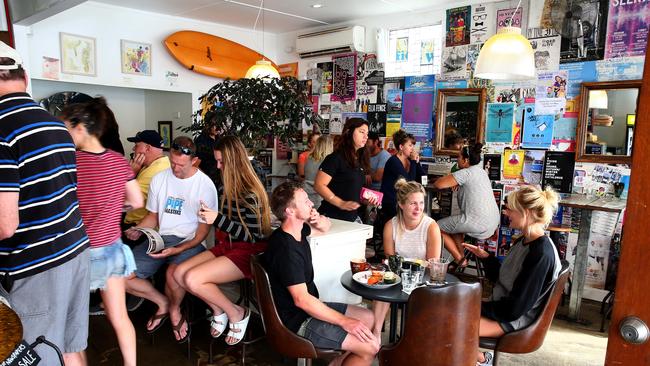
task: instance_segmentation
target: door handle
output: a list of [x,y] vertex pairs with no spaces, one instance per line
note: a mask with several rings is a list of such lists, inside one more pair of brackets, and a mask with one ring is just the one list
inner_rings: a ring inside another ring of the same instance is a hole
[[650,336],[650,331],[647,326],[642,320],[637,317],[633,316],[629,316],[622,320],[619,327],[619,331],[623,339],[627,342],[633,344],[641,344],[646,342]]

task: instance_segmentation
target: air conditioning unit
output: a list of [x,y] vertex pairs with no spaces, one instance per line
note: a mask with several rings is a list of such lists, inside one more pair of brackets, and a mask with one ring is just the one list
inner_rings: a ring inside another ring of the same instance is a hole
[[365,52],[365,28],[361,26],[349,26],[299,35],[296,41],[296,51],[301,58],[306,58],[354,51]]

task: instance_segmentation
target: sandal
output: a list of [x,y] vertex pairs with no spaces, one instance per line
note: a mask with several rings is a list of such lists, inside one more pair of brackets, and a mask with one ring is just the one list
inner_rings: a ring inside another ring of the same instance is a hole
[[455,260],[449,264],[447,273],[454,273],[460,269],[464,268],[468,266],[469,262],[467,258],[462,258],[460,262],[456,262]]
[[[218,315],[214,315],[210,317],[210,326],[211,330],[210,334],[213,338],[217,338],[222,335],[228,324],[228,319],[227,314],[224,312]],[[212,332],[214,329],[215,333]]]
[[155,322],[156,320],[160,320],[158,324],[151,329],[147,328],[147,332],[148,334],[152,334],[158,330],[165,322],[169,316],[168,312],[160,314],[155,314],[149,319],[148,324]]
[[229,331],[227,334],[228,337],[236,338],[234,342],[230,342],[226,341],[227,344],[232,346],[238,344],[243,338],[245,334],[250,317],[250,309],[246,308],[244,316],[240,321],[233,323],[229,322]]
[[181,344],[187,342],[191,333],[191,328],[189,322],[186,322],[185,316],[183,313],[180,320],[176,325],[172,325],[172,328],[173,332],[178,334],[179,335],[182,328],[182,326],[185,322],[187,325],[187,331],[185,336],[180,339],[176,339],[177,343]]

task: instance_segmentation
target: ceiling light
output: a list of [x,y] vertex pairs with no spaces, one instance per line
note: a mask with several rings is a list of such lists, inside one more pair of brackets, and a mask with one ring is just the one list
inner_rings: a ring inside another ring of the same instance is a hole
[[271,62],[264,59],[264,15],[263,11],[264,7],[264,0],[261,0],[260,6],[258,10],[258,14],[253,29],[254,32],[256,30],[257,22],[261,12],[262,18],[262,60],[257,61],[254,65],[249,68],[246,73],[245,78],[280,78],[279,72],[275,68]]
[[311,6],[311,7],[316,9],[321,8],[324,6],[321,4],[314,4],[312,5]]

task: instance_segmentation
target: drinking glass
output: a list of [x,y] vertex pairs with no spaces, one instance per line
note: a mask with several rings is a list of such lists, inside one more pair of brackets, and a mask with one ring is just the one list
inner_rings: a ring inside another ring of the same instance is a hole
[[432,285],[439,286],[445,284],[445,277],[447,272],[447,268],[449,263],[449,260],[445,258],[432,258],[428,260],[430,271],[430,281]]
[[402,279],[402,291],[410,295],[410,293],[414,290],[417,285],[418,273],[415,271],[406,270],[402,269],[401,277]]

